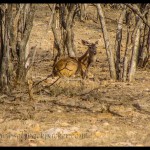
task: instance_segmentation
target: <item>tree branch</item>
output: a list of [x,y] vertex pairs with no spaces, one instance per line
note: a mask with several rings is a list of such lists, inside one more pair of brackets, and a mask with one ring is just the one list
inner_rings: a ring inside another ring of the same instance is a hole
[[134,5],[128,4],[124,4],[129,8],[142,19],[143,23],[146,24],[150,29],[150,25],[149,25],[144,17],[146,13],[147,13],[149,8],[149,4],[146,5],[144,13],[142,15],[139,9],[135,3]]

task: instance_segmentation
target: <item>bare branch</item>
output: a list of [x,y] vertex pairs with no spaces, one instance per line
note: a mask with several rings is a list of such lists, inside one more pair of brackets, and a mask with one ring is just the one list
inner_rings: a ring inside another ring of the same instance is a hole
[[150,29],[150,25],[149,25],[144,17],[146,13],[147,13],[149,8],[149,4],[146,5],[144,13],[142,15],[138,7],[136,6],[138,5],[133,4],[135,5],[129,4],[124,4],[128,7],[136,14],[141,18],[144,24],[146,24]]
[[[54,4],[51,10],[51,15],[48,27],[49,29],[49,25],[50,27],[54,18],[53,16],[54,16],[56,4]],[[48,6],[50,7],[49,4]]]

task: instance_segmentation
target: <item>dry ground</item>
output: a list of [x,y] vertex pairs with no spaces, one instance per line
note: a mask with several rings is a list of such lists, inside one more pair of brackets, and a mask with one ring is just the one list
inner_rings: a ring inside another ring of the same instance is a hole
[[[115,82],[111,80],[109,76],[107,59],[103,41],[101,28],[99,24],[92,21],[97,18],[93,15],[97,11],[90,7],[89,11],[91,18],[85,22],[80,22],[76,21],[74,28],[75,36],[75,41],[78,55],[81,55],[87,48],[81,44],[81,39],[93,41],[99,40],[97,62],[90,68],[90,72],[94,75],[94,81],[87,79],[83,81],[76,79],[61,79],[52,86],[48,87],[53,81],[51,78],[39,85],[34,91],[34,100],[30,100],[27,92],[27,88],[23,86],[18,90],[14,89],[11,95],[0,95],[0,145],[15,146],[143,146],[150,145],[150,69],[148,68],[145,70],[138,69],[136,73],[135,81],[131,83]],[[50,18],[50,14],[48,6],[40,3],[36,12],[33,29],[30,39],[30,47],[37,45],[37,53],[34,65],[31,70],[29,76],[32,76],[34,81],[40,81],[52,72],[53,54],[52,50],[53,44],[53,36],[51,30],[47,28]],[[111,42],[114,46],[115,33],[119,11],[109,9],[105,7],[104,11],[106,16],[107,25],[111,40]],[[123,37],[122,54],[125,47],[125,32],[123,29]]]

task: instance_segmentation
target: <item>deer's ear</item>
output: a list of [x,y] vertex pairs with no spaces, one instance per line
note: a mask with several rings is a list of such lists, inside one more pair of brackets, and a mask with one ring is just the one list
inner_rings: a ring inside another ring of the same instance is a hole
[[98,41],[96,41],[95,43],[97,46],[98,42]]
[[88,47],[89,44],[90,43],[84,40],[81,40],[83,45],[87,45]]

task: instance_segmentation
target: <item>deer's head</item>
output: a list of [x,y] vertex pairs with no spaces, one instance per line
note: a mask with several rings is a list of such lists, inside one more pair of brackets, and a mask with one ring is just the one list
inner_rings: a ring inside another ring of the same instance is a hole
[[95,43],[89,43],[88,41],[82,40],[82,44],[88,46],[87,54],[88,54],[89,63],[95,62],[96,60],[97,48],[96,44],[97,46],[98,42],[97,40]]

